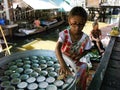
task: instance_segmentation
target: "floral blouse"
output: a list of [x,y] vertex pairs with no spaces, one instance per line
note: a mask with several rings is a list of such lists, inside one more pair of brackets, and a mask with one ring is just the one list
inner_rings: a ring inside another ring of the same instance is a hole
[[[91,47],[91,42],[89,38],[89,36],[84,33],[83,34],[81,38],[78,42],[74,42],[74,44],[71,39],[69,30],[65,29],[65,30],[59,33],[59,37],[58,41],[62,43],[63,43],[61,50],[62,52],[63,53],[70,57],[74,60],[75,60],[75,55],[77,58],[78,55],[82,55],[84,51],[85,50],[89,50]],[[74,54],[74,58],[71,57],[71,54],[73,56]]]

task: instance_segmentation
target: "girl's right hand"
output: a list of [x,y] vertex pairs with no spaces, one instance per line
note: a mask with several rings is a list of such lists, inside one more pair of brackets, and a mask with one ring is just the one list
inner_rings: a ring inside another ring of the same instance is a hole
[[59,72],[60,75],[63,75],[64,73],[64,77],[65,79],[68,75],[72,75],[72,70],[71,72],[69,68],[66,64],[65,66],[61,66]]

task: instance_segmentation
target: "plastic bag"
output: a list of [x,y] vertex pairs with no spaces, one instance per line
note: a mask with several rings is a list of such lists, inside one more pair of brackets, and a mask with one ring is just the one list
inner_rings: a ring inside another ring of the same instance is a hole
[[105,38],[101,40],[102,43],[104,47],[108,47],[107,46],[109,43],[110,39],[107,35]]
[[80,59],[79,61],[82,62],[87,63],[89,69],[93,68],[92,67],[92,64],[90,60],[90,56],[91,55],[87,54],[81,58]]

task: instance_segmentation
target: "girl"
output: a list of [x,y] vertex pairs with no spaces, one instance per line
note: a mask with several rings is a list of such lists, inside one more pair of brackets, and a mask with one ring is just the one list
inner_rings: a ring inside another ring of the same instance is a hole
[[90,37],[86,35],[86,34],[82,32],[82,30],[86,23],[87,19],[87,14],[85,10],[81,7],[74,7],[70,12],[68,18],[68,24],[69,22],[70,29],[66,29],[63,31],[59,33],[59,37],[56,45],[56,51],[55,49],[56,55],[57,57],[61,66],[59,71],[61,75],[62,74],[65,74],[65,76],[72,74],[71,73],[70,69],[67,66],[62,56],[62,53],[66,55],[71,58],[76,65],[77,69],[78,73],[77,71],[77,78],[76,82],[77,90],[85,90],[86,88],[87,72],[86,73],[87,69],[87,64],[85,63],[79,62],[80,57],[82,57],[85,53],[85,51],[90,49],[91,47],[91,42],[89,38]]
[[92,41],[93,42],[95,47],[98,49],[100,55],[102,55],[104,53],[105,49],[104,50],[102,43],[101,42],[102,36],[100,28],[99,30],[98,22],[94,22],[93,25],[93,30],[91,32],[90,37]]
[[34,21],[33,23],[35,28],[39,28],[41,23],[40,22],[39,18],[37,17]]

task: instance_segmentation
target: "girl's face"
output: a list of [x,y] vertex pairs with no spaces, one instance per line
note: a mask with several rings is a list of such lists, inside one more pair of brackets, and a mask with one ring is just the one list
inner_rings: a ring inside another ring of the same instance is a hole
[[93,28],[93,30],[98,30],[98,25],[94,25]]
[[68,19],[68,20],[71,30],[71,31],[73,34],[77,34],[81,33],[83,28],[85,25],[86,21],[83,17],[79,16],[73,16]]

